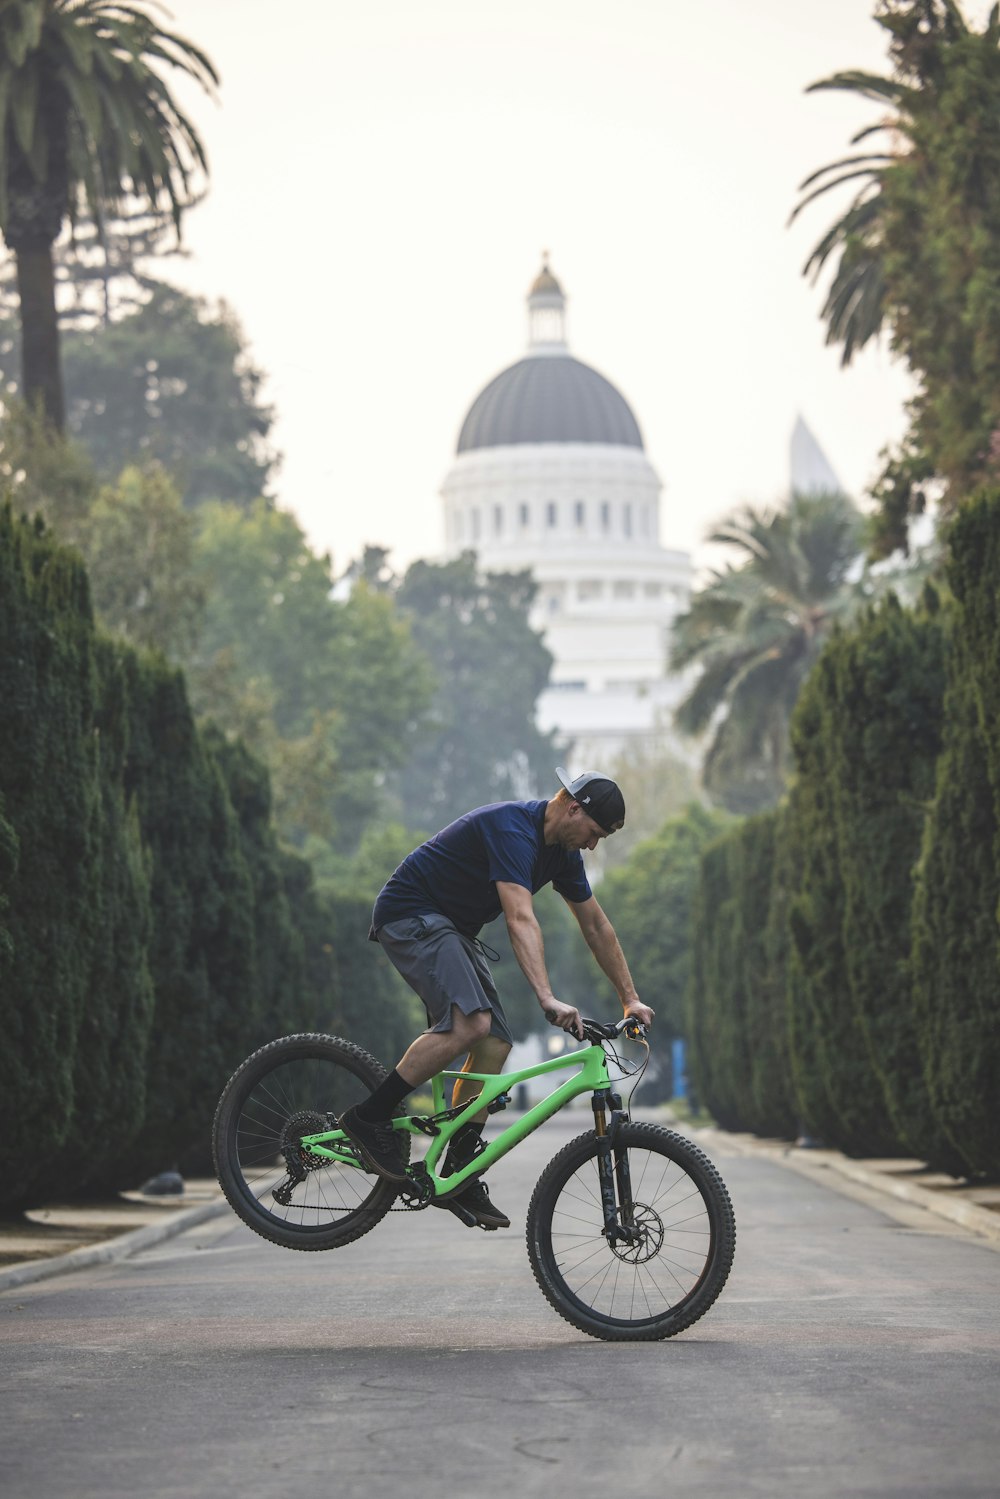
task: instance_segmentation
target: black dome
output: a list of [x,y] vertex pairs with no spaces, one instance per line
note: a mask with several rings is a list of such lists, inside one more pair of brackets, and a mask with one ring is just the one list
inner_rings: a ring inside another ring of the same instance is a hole
[[588,442],[643,448],[639,427],[625,399],[610,382],[589,366],[568,355],[528,356],[499,374],[476,398],[461,428],[457,452],[515,444],[557,442]]

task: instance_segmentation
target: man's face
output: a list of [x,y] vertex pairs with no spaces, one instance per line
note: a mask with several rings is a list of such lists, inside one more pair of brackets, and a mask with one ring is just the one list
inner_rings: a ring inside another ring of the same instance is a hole
[[573,803],[570,807],[564,829],[564,836],[560,840],[564,848],[570,851],[579,850],[593,851],[601,840],[611,835],[586,813],[585,809],[578,803]]

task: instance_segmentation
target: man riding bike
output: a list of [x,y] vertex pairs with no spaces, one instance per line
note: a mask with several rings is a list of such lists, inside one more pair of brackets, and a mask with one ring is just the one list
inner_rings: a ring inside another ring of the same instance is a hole
[[[586,773],[571,780],[562,766],[556,769],[561,788],[552,799],[495,803],[469,811],[412,852],[393,873],[376,900],[370,933],[423,1002],[430,1022],[382,1084],[361,1104],[347,1110],[338,1122],[371,1169],[391,1181],[406,1181],[406,1171],[391,1120],[405,1096],[467,1052],[464,1072],[493,1074],[501,1072],[513,1040],[478,934],[483,925],[504,913],[513,951],[549,1023],[583,1039],[579,1010],[555,997],[546,969],[542,937],[531,896],[549,882],[567,902],[596,961],[614,985],[626,1014],[649,1026],[654,1012],[640,1001],[612,925],[592,894],[581,855],[624,825],[625,802],[617,783],[600,773]],[[510,1219],[491,1202],[484,1182],[474,1179],[439,1205],[459,1204],[483,1229],[510,1227]],[[445,1163],[445,1173],[468,1165],[480,1149],[485,1110],[456,1134]],[[467,1104],[477,1096],[482,1084],[459,1078],[455,1085],[453,1104]]]

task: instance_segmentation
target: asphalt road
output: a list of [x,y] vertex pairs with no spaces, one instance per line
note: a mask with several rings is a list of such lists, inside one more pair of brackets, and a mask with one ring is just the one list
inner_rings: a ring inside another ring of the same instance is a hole
[[7,1499],[63,1499],[344,1496],[518,1495],[724,1496],[996,1496],[1000,1490],[1000,1254],[939,1220],[910,1209],[890,1217],[869,1201],[849,1199],[767,1161],[716,1155],[735,1202],[739,1235],[734,1270],[721,1300],[695,1328],[664,1343],[625,1345],[596,1342],[563,1323],[542,1298],[528,1268],[521,1227],[532,1183],[555,1148],[589,1122],[584,1111],[552,1121],[495,1169],[490,1187],[516,1225],[502,1234],[467,1230],[445,1212],[394,1213],[370,1235],[339,1251],[305,1256],[269,1246],[228,1216],[130,1260],[15,1289],[0,1296],[0,1490]]

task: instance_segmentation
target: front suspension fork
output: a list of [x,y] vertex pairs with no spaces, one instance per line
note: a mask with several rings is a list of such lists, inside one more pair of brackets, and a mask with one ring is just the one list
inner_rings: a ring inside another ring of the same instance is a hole
[[[598,1149],[597,1161],[604,1222],[604,1235],[612,1245],[620,1240],[630,1243],[638,1238],[634,1222],[634,1210],[627,1149],[618,1144],[621,1124],[627,1120],[620,1095],[609,1089],[593,1094],[593,1108]],[[609,1107],[611,1111],[610,1122],[607,1117]]]

